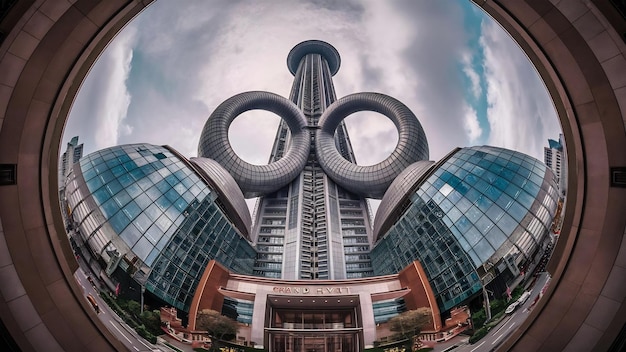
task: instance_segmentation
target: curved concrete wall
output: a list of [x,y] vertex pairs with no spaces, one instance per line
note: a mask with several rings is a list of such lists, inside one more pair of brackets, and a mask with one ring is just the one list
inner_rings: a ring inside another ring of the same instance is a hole
[[20,1],[11,9],[22,13],[10,13],[8,17],[19,18],[0,46],[0,164],[17,164],[17,181],[15,185],[0,186],[0,309],[3,322],[22,351],[94,351],[125,350],[124,346],[106,330],[88,304],[81,289],[72,276],[76,268],[75,261],[64,259],[72,257],[60,216],[56,187],[58,148],[63,126],[72,100],[84,76],[101,51],[119,30],[151,1],[92,0],[49,0],[33,2],[21,12],[24,1]]
[[[626,48],[621,36],[626,25],[607,1],[566,0],[520,0],[482,1],[476,2],[511,33],[536,65],[554,99],[563,127],[569,159],[569,193],[562,236],[556,249],[559,260],[552,261],[548,268],[554,275],[554,284],[523,326],[500,348],[518,350],[607,350],[626,322],[626,255],[625,230],[626,188],[610,187],[610,167],[626,167],[626,74]],[[0,47],[0,164],[17,165],[17,184],[0,186],[0,312],[3,323],[23,351],[99,350],[124,350],[123,346],[108,333],[88,306],[72,275],[76,267],[65,259],[72,255],[61,224],[56,188],[58,146],[67,113],[80,83],[97,56],[119,29],[152,1],[92,0],[20,0],[0,24],[0,28],[7,28],[6,36]]]
[[[626,294],[626,255],[625,230],[626,188],[610,187],[610,167],[626,167],[626,45],[622,36],[624,21],[607,1],[506,1],[475,1],[480,6],[512,34],[535,65],[543,78],[554,101],[562,124],[568,153],[568,195],[563,232],[555,250],[555,256],[562,259],[550,263],[548,269],[553,275],[553,284],[548,291],[548,299],[543,299],[524,324],[501,348],[523,351],[536,350],[608,350],[626,320],[626,307],[624,301]],[[609,18],[617,22],[610,23]]]

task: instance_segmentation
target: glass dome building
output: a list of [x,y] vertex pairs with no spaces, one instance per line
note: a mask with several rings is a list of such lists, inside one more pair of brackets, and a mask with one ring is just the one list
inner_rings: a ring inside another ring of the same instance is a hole
[[419,260],[425,270],[441,311],[446,312],[476,294],[486,285],[499,296],[506,290],[507,283],[528,269],[541,248],[550,240],[549,231],[558,201],[557,185],[553,172],[540,161],[522,153],[495,147],[483,146],[457,149],[437,163],[418,162],[406,169],[390,187],[380,205],[376,218],[374,233],[376,242],[372,252],[372,261],[376,276],[397,273],[414,261]]
[[215,172],[220,168],[201,159],[191,163],[170,148],[145,144],[134,144],[113,147],[91,153],[76,164],[66,182],[66,198],[72,221],[72,238],[75,248],[85,249],[83,257],[106,284],[132,296],[132,292],[138,292],[143,288],[165,302],[183,311],[187,311],[199,280],[208,262],[214,258],[236,273],[250,274],[256,252],[246,237],[249,230],[249,220],[241,210],[244,197],[228,188],[229,198],[219,196],[234,181],[226,179],[224,173]]

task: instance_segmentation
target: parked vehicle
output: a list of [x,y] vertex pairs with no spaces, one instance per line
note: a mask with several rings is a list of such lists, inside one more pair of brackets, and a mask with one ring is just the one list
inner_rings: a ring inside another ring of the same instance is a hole
[[100,309],[94,297],[90,294],[88,294],[87,297],[87,299],[98,314],[100,313]]

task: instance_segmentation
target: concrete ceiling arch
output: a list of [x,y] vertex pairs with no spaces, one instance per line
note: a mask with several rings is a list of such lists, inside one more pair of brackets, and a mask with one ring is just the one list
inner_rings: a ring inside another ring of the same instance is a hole
[[[106,45],[124,25],[149,4],[152,0],[18,0],[0,21],[0,30],[4,35],[0,49],[0,313],[4,327],[22,351],[124,350],[124,346],[105,329],[88,305],[72,275],[76,267],[69,258],[72,254],[63,229],[56,190],[58,149],[63,127],[74,96],[93,62]],[[548,269],[553,275],[553,284],[527,321],[499,348],[517,350],[609,350],[616,339],[624,341],[626,314],[626,215],[626,189],[612,183],[612,172],[626,168],[626,45],[624,41],[626,22],[609,0],[500,0],[474,0],[477,4],[509,31],[536,66],[554,101],[562,124],[568,151],[569,191],[563,231],[553,260]]]

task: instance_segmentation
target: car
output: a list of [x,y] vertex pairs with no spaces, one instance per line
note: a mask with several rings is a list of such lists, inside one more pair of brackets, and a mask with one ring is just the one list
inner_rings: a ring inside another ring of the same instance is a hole
[[519,305],[520,305],[526,302],[526,301],[529,297],[531,295],[530,291],[525,291],[518,299],[517,301]]
[[94,297],[90,294],[86,295],[87,299],[94,309],[98,314],[100,313],[100,309]]
[[506,314],[511,314],[518,306],[519,302],[517,301],[514,302],[506,308],[505,313]]

